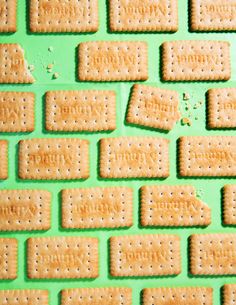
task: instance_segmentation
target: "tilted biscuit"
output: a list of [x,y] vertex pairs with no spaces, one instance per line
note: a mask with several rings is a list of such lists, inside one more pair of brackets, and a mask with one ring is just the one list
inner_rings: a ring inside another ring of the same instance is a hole
[[148,77],[148,51],[146,42],[130,41],[94,41],[90,42],[86,42],[80,43],[78,54],[79,59],[78,70],[78,79],[82,81],[125,81],[146,80]]
[[236,184],[232,185],[225,185],[223,188],[223,221],[225,225],[235,225],[236,223]]
[[164,81],[212,81],[229,80],[231,76],[230,53],[230,43],[225,41],[195,40],[187,40],[183,41],[175,41],[162,43],[162,77]]
[[6,140],[0,140],[0,180],[4,180],[8,178],[8,141]]
[[54,138],[42,139],[21,140],[19,143],[19,177],[22,179],[50,180],[54,179],[56,180],[67,179],[85,179],[89,177],[89,143],[87,140],[83,140],[76,138],[66,138],[62,139]]
[[17,28],[17,22],[16,18],[17,12],[17,0],[6,0],[4,1],[0,1],[0,32],[16,32]]
[[236,0],[191,0],[191,22],[190,20],[191,26],[191,31],[236,31]]
[[100,142],[100,176],[104,178],[130,178],[145,177],[149,178],[158,177],[168,177],[169,173],[168,140],[163,138],[145,137],[121,137],[117,138],[103,138]]
[[132,189],[127,187],[109,187],[103,188],[96,187],[92,188],[68,189],[62,191],[62,228],[104,228],[127,227],[132,226]]
[[218,89],[212,89],[208,90],[208,128],[236,128],[236,88],[220,88]]
[[236,234],[230,233],[223,233],[221,234],[195,234],[190,237],[190,272],[195,275],[225,275],[236,274]]
[[16,231],[29,230],[27,231],[36,230],[48,230],[50,227],[50,206],[51,196],[50,192],[42,190],[0,190],[0,231]]
[[112,276],[144,276],[167,275],[176,275],[181,272],[180,251],[180,238],[176,235],[166,235],[155,234],[151,235],[140,235],[120,236],[110,237],[110,272]]
[[94,278],[98,277],[98,238],[82,237],[43,237],[41,238],[29,238],[27,242],[27,262],[28,278]]
[[127,115],[126,120],[128,123],[146,126],[154,128],[162,129],[167,130],[171,130],[180,118],[180,114],[178,108],[179,101],[178,100],[178,92],[144,85],[135,84],[133,87],[131,98],[129,103]]
[[46,94],[46,129],[53,131],[97,131],[114,130],[116,127],[116,99],[114,91],[82,90],[80,91],[48,91]]
[[34,130],[34,101],[35,97],[34,93],[28,92],[11,92],[1,91],[0,94],[0,132],[30,132]]
[[103,304],[103,303],[111,305],[132,305],[132,292],[131,288],[119,287],[106,287],[104,288],[88,288],[66,289],[62,290],[61,295],[61,305],[66,305],[71,304],[69,305],[90,304]]
[[225,176],[236,176],[236,136],[187,136],[179,138],[179,172],[181,176],[210,176],[214,177]]
[[24,57],[24,51],[20,45],[11,43],[12,44],[0,44],[0,83],[33,83],[34,79],[30,72],[29,72],[27,63]]
[[17,304],[28,305],[49,305],[49,300],[48,291],[46,290],[38,290],[34,289],[22,290],[15,290],[11,289],[13,290],[0,290],[0,305],[13,305]]
[[208,206],[196,197],[196,191],[194,187],[189,185],[174,186],[164,185],[159,185],[157,186],[145,186],[141,187],[141,222],[142,226],[208,226],[211,222],[211,211]]
[[233,305],[235,302],[236,288],[236,284],[225,284],[223,287],[222,293],[223,299],[222,305]]
[[[17,277],[17,257],[18,243],[16,239],[14,238],[0,238],[0,280],[3,279],[16,279]],[[2,304],[1,301],[1,290],[0,293],[0,304]]]
[[178,13],[177,0],[164,0],[160,1],[156,0],[155,1],[145,0],[109,0],[109,13],[110,27],[111,31],[130,32],[153,32],[157,31],[164,32],[174,32],[178,30]]

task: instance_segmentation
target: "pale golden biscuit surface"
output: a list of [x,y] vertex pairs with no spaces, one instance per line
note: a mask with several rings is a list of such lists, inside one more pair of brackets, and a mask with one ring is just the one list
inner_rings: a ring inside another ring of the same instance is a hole
[[94,41],[92,42],[84,42],[80,44],[78,54],[79,58],[78,69],[78,79],[82,81],[125,81],[146,80],[148,77],[148,61],[147,46],[146,42],[134,41]]
[[176,275],[181,272],[180,253],[180,238],[176,235],[164,235],[155,234],[151,235],[118,236],[110,238],[110,272],[112,276],[144,276],[167,275]]
[[222,305],[233,305],[235,302],[236,288],[236,284],[225,284],[223,287],[223,294],[222,292],[223,297],[223,301]]
[[8,141],[6,140],[0,140],[0,180],[4,180],[8,178]]
[[116,127],[116,110],[115,91],[80,90],[82,91],[50,91],[46,93],[46,129],[53,131],[97,131],[114,130]]
[[16,20],[17,8],[17,0],[4,0],[0,1],[0,32],[16,32],[17,28]]
[[94,278],[98,277],[98,238],[82,237],[43,237],[41,238],[29,238],[27,244],[27,263],[28,277],[31,278]]
[[62,191],[62,228],[103,228],[128,227],[132,226],[132,189],[127,187],[110,187],[102,188],[97,187],[93,188],[67,189]]
[[233,185],[225,185],[223,188],[223,216],[224,224],[229,225],[235,225],[236,223],[236,186],[235,184]]
[[58,180],[65,179],[85,179],[89,177],[89,142],[86,140],[82,140],[77,138],[51,139],[47,138],[41,139],[21,140],[19,143],[19,177],[22,179],[35,179],[39,180],[43,179],[47,180],[52,179]]
[[162,46],[162,77],[164,81],[212,81],[229,80],[231,76],[230,53],[230,43],[225,41],[194,40],[184,41],[178,40],[180,41],[165,42]]
[[[18,243],[16,239],[12,238],[0,238],[0,279],[15,279],[17,276],[17,255]],[[0,304],[2,304],[1,301],[1,291],[0,294]]]
[[0,305],[6,305],[4,304],[11,305],[19,304],[26,305],[49,305],[49,294],[47,290],[41,290],[31,289],[25,290],[21,289],[23,290],[0,290]]

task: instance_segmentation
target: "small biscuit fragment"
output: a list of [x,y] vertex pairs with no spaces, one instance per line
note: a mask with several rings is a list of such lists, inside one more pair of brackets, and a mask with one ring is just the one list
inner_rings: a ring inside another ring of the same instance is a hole
[[195,234],[190,237],[190,272],[195,275],[225,275],[236,274],[236,234],[230,233],[223,233],[221,234]]
[[0,231],[16,231],[29,230],[27,231],[36,230],[48,230],[50,227],[50,204],[51,196],[50,192],[42,190],[0,190]]
[[230,43],[225,41],[211,41],[188,40],[184,41],[175,41],[162,43],[162,77],[164,81],[212,81],[229,80],[231,76],[230,53]]
[[159,185],[161,186],[145,186],[141,187],[141,222],[142,226],[208,226],[211,222],[211,211],[208,206],[196,197],[196,191],[194,187],[189,185],[177,186]]
[[236,88],[220,88],[218,89],[212,89],[208,90],[208,128],[236,128]]
[[17,28],[17,21],[16,17],[17,13],[17,0],[6,0],[4,1],[0,1],[0,32],[16,32]]
[[82,81],[125,81],[146,80],[148,77],[148,61],[147,46],[146,42],[132,41],[125,41],[121,42],[113,41],[95,41],[91,42],[84,42],[80,44],[78,54],[79,58],[78,71],[78,79]]
[[8,178],[8,141],[6,140],[0,140],[0,180],[4,180]]
[[179,101],[178,100],[178,93],[175,91],[167,90],[144,85],[140,85],[136,84],[133,87],[131,98],[128,109],[126,120],[128,123],[146,126],[154,128],[162,129],[167,130],[171,130],[180,118],[180,114],[178,108]]
[[110,22],[110,27],[111,31],[130,32],[174,32],[178,30],[178,11],[177,0],[165,0],[159,1],[141,0],[110,0],[109,4]]
[[[17,277],[17,255],[18,243],[16,239],[14,238],[0,238],[0,279],[16,279]],[[1,290],[0,293],[0,304],[2,304],[1,301]]]
[[168,177],[169,173],[168,140],[163,138],[145,137],[121,137],[117,138],[105,138],[100,140],[100,176],[104,178],[131,178],[144,177],[148,178],[157,177],[161,177],[165,178]]
[[236,0],[191,0],[190,6],[191,14],[190,20],[191,26],[192,31],[236,31]]
[[35,97],[34,93],[28,92],[5,92],[1,91],[0,94],[0,132],[30,132],[34,130],[34,101]]
[[236,223],[236,186],[235,184],[233,185],[225,185],[223,188],[223,220],[225,225],[235,225]]
[[213,305],[213,289],[208,287],[176,287],[172,288],[164,287],[159,288],[149,288],[143,289],[142,293],[143,305],[168,305],[172,304],[185,305],[189,304],[194,305]]
[[90,304],[98,304],[121,305],[132,305],[132,289],[123,287],[106,287],[104,288],[86,288],[70,289],[66,289],[62,290],[61,295],[61,305],[66,305],[71,304],[69,305]]
[[24,51],[20,45],[11,43],[12,44],[0,44],[0,83],[33,83],[34,79],[28,69],[28,65],[24,57]]
[[151,235],[118,236],[110,238],[110,272],[112,276],[144,276],[167,275],[176,275],[181,272],[180,251],[180,238],[176,235],[166,235],[155,234]]
[[36,290],[31,289],[29,290],[0,290],[0,305],[6,305],[4,304],[11,305],[19,304],[26,305],[49,305],[49,294],[47,290]]
[[50,91],[46,93],[46,129],[52,131],[97,131],[114,130],[116,127],[116,99],[114,91],[80,90],[82,91]]
[[98,277],[98,238],[82,237],[43,237],[41,238],[29,238],[27,242],[27,258],[28,278],[94,278]]
[[187,136],[179,138],[179,172],[181,176],[211,176],[213,177],[236,176],[236,136]]
[[83,140],[76,138],[69,138],[59,139],[46,138],[40,139],[21,140],[19,143],[19,177],[22,179],[50,180],[73,179],[85,179],[89,177],[89,143],[87,140]]
[[62,191],[62,228],[104,228],[127,227],[132,226],[132,189],[125,187],[111,187],[101,188],[97,187],[95,188],[67,189]]
[[235,302],[236,288],[236,284],[225,284],[223,287],[223,301],[222,305],[233,305]]

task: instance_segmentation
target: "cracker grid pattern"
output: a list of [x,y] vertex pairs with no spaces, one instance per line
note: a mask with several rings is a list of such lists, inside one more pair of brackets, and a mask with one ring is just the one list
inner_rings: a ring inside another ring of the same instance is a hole
[[0,180],[4,180],[8,178],[8,141],[4,140],[0,140]]
[[235,225],[236,223],[236,185],[225,185],[223,189],[223,214],[224,224],[229,225]]
[[49,305],[48,295],[48,291],[46,290],[41,290],[29,289],[27,290],[0,290],[0,304],[15,305],[15,304],[36,305]]
[[16,32],[16,26],[17,28],[16,21],[16,16],[17,4],[17,0],[2,0],[0,3],[0,32]]
[[[0,279],[16,279],[17,275],[17,257],[18,243],[16,239],[12,238],[0,238]],[[1,290],[0,292],[0,305],[1,303]]]
[[234,284],[225,284],[223,287],[223,301],[222,305],[233,305],[236,301],[236,285]]

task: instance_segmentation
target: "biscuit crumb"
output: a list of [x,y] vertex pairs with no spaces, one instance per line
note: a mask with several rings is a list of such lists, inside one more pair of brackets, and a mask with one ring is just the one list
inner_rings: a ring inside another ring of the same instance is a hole
[[189,100],[190,98],[190,94],[186,92],[184,93],[183,94],[183,100]]
[[189,118],[185,117],[181,119],[181,123],[182,125],[186,125],[191,126],[192,124],[191,120]]
[[59,73],[56,72],[54,73],[52,78],[55,79],[59,78]]

